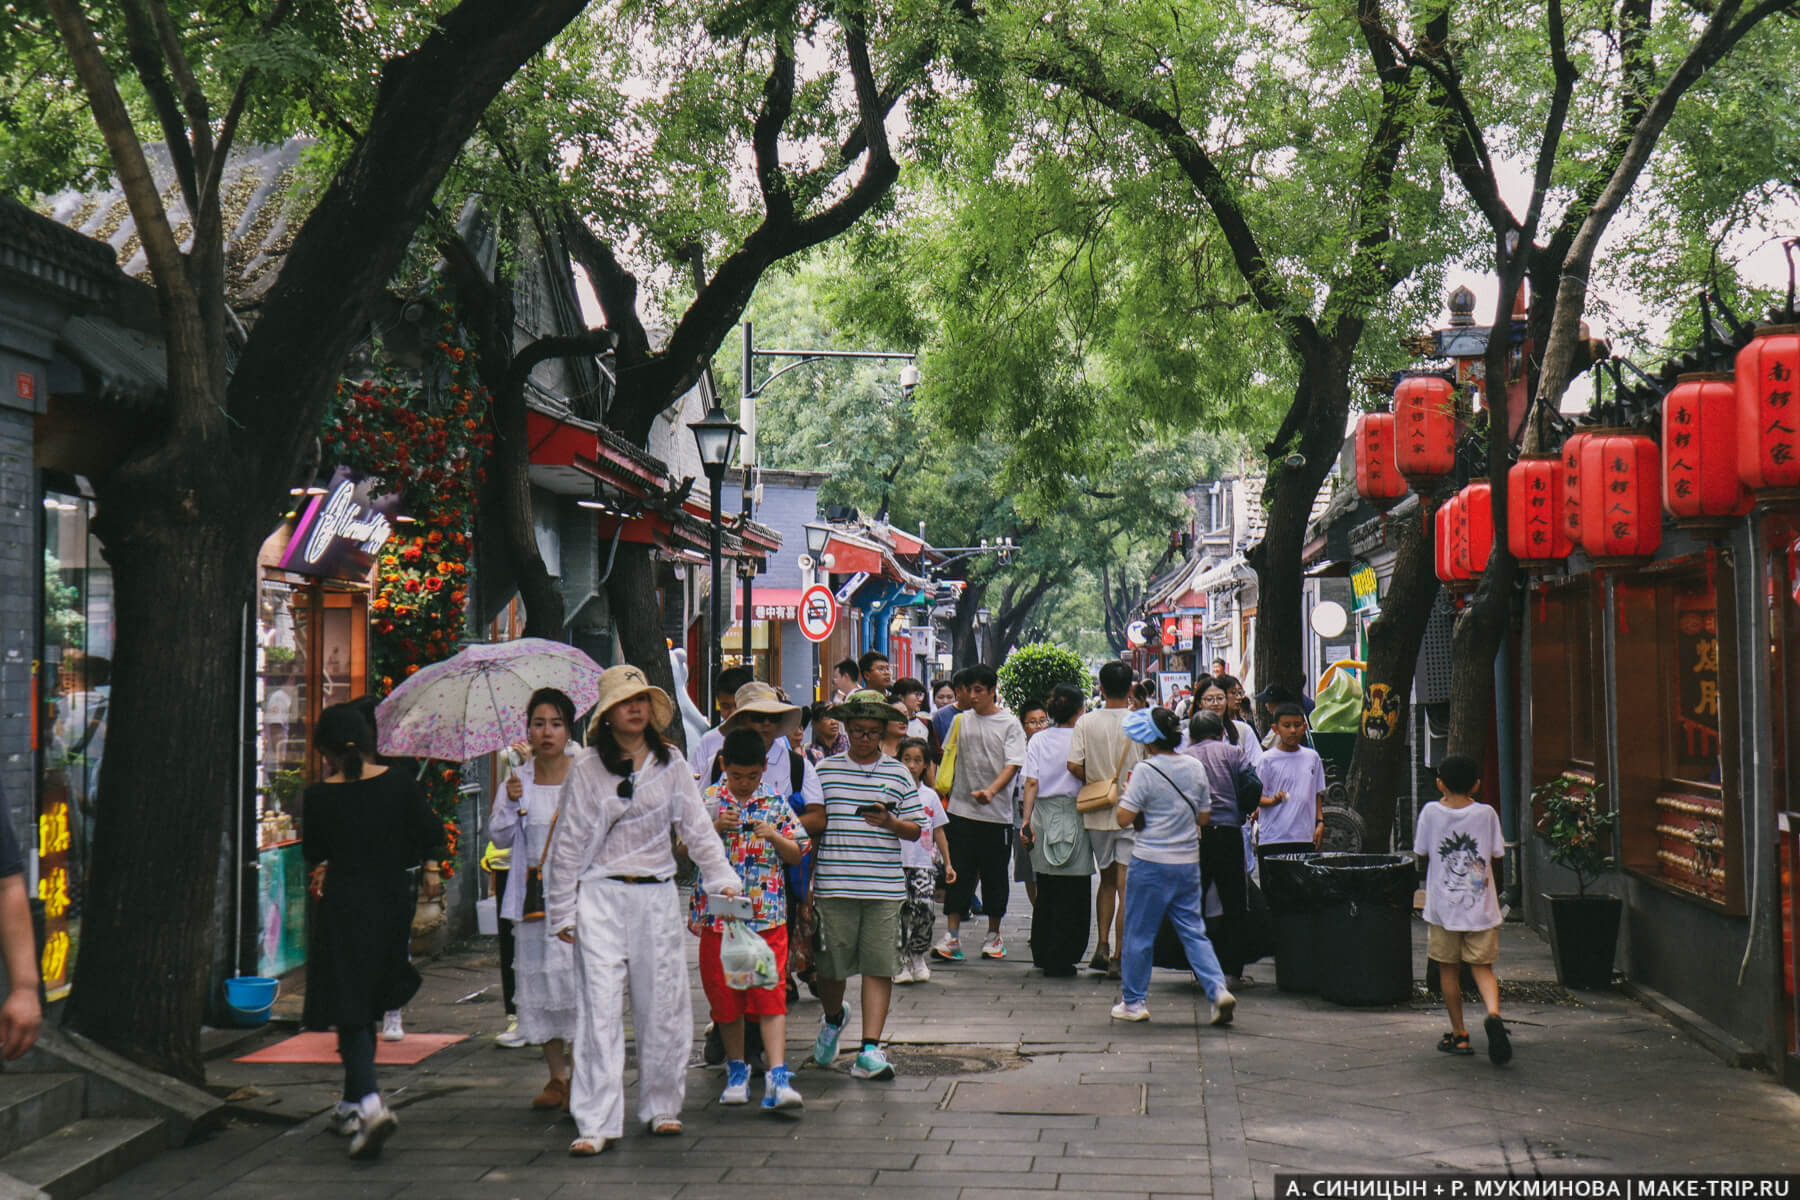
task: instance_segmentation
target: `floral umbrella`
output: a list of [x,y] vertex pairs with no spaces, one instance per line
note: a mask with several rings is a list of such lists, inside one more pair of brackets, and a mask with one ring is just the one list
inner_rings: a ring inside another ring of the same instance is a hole
[[570,645],[539,638],[523,638],[514,641],[471,645],[450,658],[421,669],[401,683],[376,709],[378,751],[385,755],[421,757],[460,762],[502,749],[524,736],[528,698],[537,688],[554,687],[569,695],[579,713],[595,703],[602,668],[586,654]]

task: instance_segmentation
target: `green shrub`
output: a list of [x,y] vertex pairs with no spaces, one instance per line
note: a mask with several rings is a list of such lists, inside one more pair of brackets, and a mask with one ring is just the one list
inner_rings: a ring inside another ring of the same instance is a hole
[[1601,784],[1585,785],[1562,775],[1533,789],[1531,799],[1542,809],[1537,828],[1549,842],[1551,860],[1576,874],[1579,895],[1585,895],[1587,887],[1615,865],[1610,852],[1613,828],[1618,818],[1617,811],[1602,811],[1597,801]]
[[998,670],[1000,695],[1006,706],[1016,713],[1026,701],[1046,701],[1052,689],[1059,683],[1070,683],[1080,688],[1085,695],[1092,690],[1092,680],[1082,660],[1073,652],[1050,643],[1032,643],[1016,647]]

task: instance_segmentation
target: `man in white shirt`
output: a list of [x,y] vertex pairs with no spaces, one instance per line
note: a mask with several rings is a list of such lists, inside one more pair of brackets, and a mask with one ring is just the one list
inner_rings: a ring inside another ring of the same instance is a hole
[[754,679],[752,669],[746,666],[735,666],[720,670],[715,681],[715,700],[719,715],[719,723],[704,733],[692,749],[690,763],[698,779],[722,749],[724,734],[736,707],[736,692]]
[[982,958],[1004,958],[1005,947],[999,931],[1011,885],[1008,870],[1013,812],[1011,782],[1024,762],[1026,735],[1016,716],[998,703],[996,674],[992,667],[978,665],[965,669],[971,707],[956,717],[956,753],[952,784],[948,799],[949,822],[946,832],[957,881],[947,887],[945,905],[947,932],[933,951],[935,958],[956,963],[964,959],[959,940],[960,923],[970,915],[970,901],[979,882],[989,929],[981,949]]
[[[1124,734],[1123,721],[1130,709],[1130,696],[1134,673],[1127,664],[1116,660],[1104,664],[1098,673],[1104,705],[1081,716],[1070,739],[1068,772],[1085,784],[1114,779],[1121,795],[1131,769],[1142,756],[1141,748]],[[1133,831],[1117,824],[1116,804],[1083,813],[1083,824],[1088,833],[1100,879],[1096,902],[1098,945],[1089,969],[1106,972],[1108,978],[1119,978],[1119,965],[1113,953],[1123,938],[1125,882],[1133,844]]]
[[863,688],[880,692],[885,696],[894,683],[894,673],[889,658],[880,650],[870,650],[863,653],[858,660],[858,666],[862,681]]

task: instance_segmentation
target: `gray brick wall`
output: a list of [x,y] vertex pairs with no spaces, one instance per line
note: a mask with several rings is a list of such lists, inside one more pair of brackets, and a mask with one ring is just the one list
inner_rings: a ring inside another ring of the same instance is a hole
[[32,676],[38,638],[39,537],[41,512],[33,458],[33,427],[29,414],[0,406],[0,786],[4,786],[8,818],[27,851],[34,845],[32,823],[35,806],[35,762],[30,743]]

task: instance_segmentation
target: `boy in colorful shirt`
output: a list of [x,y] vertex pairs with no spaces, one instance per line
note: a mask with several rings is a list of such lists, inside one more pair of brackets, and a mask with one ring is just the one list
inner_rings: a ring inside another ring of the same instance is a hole
[[757,1018],[768,1062],[763,1109],[798,1112],[804,1105],[785,1064],[787,927],[786,897],[783,866],[801,861],[808,838],[785,797],[762,781],[768,752],[762,736],[746,728],[728,733],[721,751],[724,769],[720,782],[705,789],[705,806],[724,844],[727,859],[742,878],[753,916],[743,924],[763,938],[776,957],[778,984],[741,991],[727,985],[720,960],[725,921],[707,914],[707,895],[701,883],[693,887],[688,928],[701,939],[699,958],[702,985],[727,1054],[727,1085],[721,1096],[722,1105],[748,1104],[750,1072],[745,1056],[745,1016]]

